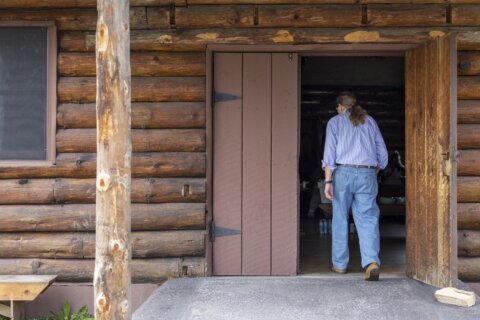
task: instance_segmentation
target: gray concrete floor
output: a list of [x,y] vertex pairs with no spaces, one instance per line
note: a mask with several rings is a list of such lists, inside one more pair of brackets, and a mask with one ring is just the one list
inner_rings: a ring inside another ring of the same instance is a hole
[[378,282],[366,282],[360,276],[345,275],[341,276],[254,277],[223,277],[185,278],[170,280],[157,289],[135,313],[133,319],[140,320],[156,319],[175,320],[249,320],[316,319],[395,319],[408,320],[459,319],[463,320],[480,319],[480,304],[470,308],[464,308],[437,303],[434,297],[435,288],[405,277],[385,276]]

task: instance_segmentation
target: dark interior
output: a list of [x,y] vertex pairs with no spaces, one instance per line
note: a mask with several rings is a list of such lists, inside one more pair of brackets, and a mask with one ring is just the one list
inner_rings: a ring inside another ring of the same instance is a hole
[[[323,153],[327,121],[336,114],[336,98],[340,92],[347,90],[356,94],[358,103],[377,121],[385,141],[390,156],[389,165],[393,167],[396,150],[401,158],[401,163],[405,163],[405,97],[404,56],[306,56],[301,59],[301,142],[299,172],[301,185],[300,190],[300,273],[322,273],[329,272],[331,262],[331,235],[329,231],[329,219],[331,219],[331,205],[326,200],[321,189],[324,176],[321,166]],[[380,257],[382,265],[382,272],[403,274],[405,269],[405,180],[403,171],[396,166],[395,174],[390,170],[382,170],[379,174],[379,194],[377,201],[380,207],[380,221],[381,243]],[[352,217],[350,217],[350,257],[349,272],[361,272],[359,248]],[[320,189],[315,187],[320,180]]]

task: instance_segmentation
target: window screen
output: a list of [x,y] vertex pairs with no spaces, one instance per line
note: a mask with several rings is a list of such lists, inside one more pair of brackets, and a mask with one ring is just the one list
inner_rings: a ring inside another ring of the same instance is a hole
[[6,27],[0,29],[0,160],[47,160],[47,154],[47,27]]

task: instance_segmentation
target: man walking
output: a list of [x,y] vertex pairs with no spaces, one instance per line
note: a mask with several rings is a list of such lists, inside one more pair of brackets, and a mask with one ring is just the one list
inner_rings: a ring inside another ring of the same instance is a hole
[[379,208],[376,201],[378,191],[377,176],[378,171],[385,168],[388,162],[388,155],[384,141],[377,124],[373,118],[369,116],[365,110],[356,104],[356,99],[352,92],[342,92],[337,98],[337,107],[338,115],[329,120],[327,127],[326,140],[322,165],[325,171],[325,196],[333,202],[332,241],[332,271],[338,273],[346,273],[349,260],[348,238],[349,230],[348,226],[349,212],[351,206],[360,243],[361,259],[362,267],[366,269],[365,280],[375,281],[379,279],[380,271],[379,251],[380,247],[379,222]]

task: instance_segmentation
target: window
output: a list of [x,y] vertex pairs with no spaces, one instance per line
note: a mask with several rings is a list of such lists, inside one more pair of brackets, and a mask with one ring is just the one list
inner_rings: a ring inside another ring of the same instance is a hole
[[6,26],[0,24],[0,165],[53,163],[55,156],[55,145],[56,81],[56,34],[54,25],[50,23],[36,23],[25,25],[17,23]]

